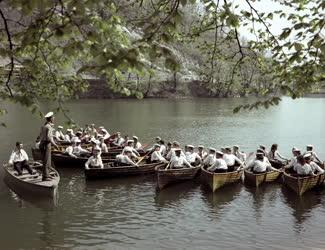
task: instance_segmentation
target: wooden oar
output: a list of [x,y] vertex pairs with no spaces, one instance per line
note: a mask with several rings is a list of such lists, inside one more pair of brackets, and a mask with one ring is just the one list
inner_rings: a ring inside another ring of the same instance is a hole
[[169,161],[165,169],[166,170],[169,168],[171,161]]
[[138,163],[139,163],[147,156],[152,152],[150,151],[142,157],[139,158],[138,162],[136,162],[136,165],[138,165]]

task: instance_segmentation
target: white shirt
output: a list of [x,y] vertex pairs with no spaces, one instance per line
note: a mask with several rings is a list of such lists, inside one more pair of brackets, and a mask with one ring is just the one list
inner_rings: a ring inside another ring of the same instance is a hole
[[85,149],[82,148],[80,144],[79,146],[74,146],[73,149],[73,154],[78,155],[79,155],[83,153],[89,153],[89,151]]
[[160,151],[161,155],[165,155],[166,153],[166,146],[162,144],[160,146]]
[[76,141],[81,140],[76,136],[74,136],[73,138],[72,136],[71,143],[75,143]]
[[304,163],[303,167],[301,164],[297,164],[296,166],[296,170],[299,175],[313,175],[313,171],[310,165],[306,163],[305,165]]
[[[166,158],[171,160],[172,158],[176,157],[175,149],[177,148],[171,148],[166,157]],[[181,156],[185,158],[185,155],[183,151],[181,151]]]
[[134,166],[135,165],[136,165],[128,156],[123,154],[120,154],[116,156],[116,158],[117,162],[125,164],[129,164]]
[[151,161],[156,161],[167,162],[165,158],[161,155],[160,151],[154,151],[151,155]]
[[20,149],[19,152],[16,148],[11,154],[9,161],[10,166],[11,165],[17,162],[21,162],[26,160],[27,161],[29,160],[28,156],[25,150],[24,149]]
[[290,168],[295,166],[297,163],[297,157],[292,157],[294,158],[291,158],[289,163],[287,167],[285,168]]
[[246,161],[246,154],[244,152],[236,151],[234,154],[236,157],[242,161]]
[[73,154],[74,148],[73,150],[73,146],[69,145],[71,146],[68,146],[65,150],[65,152],[69,155],[73,157],[77,157]]
[[312,169],[314,173],[316,172],[320,174],[324,173],[324,170],[316,163],[312,161],[309,163],[309,164]]
[[236,162],[236,161],[240,164],[242,164],[241,160],[236,157],[235,155],[231,154],[225,154],[224,153],[223,158],[226,162],[228,167],[229,166],[234,166]]
[[89,165],[91,167],[103,168],[104,167],[103,164],[102,160],[100,155],[96,156],[91,156],[87,161],[85,164],[85,168],[88,169],[89,169]]
[[125,146],[122,151],[122,154],[125,154],[125,151],[128,150],[132,152],[132,157],[137,158],[135,157],[139,156],[139,154],[135,148],[130,146]]
[[134,147],[137,151],[138,150],[142,148],[142,144],[139,142],[137,142]]
[[54,134],[54,135],[56,139],[56,140],[61,141],[65,139],[65,137],[62,131],[60,130],[56,130]]
[[194,163],[196,160],[197,158],[200,162],[201,161],[201,157],[195,152],[185,152],[186,160],[190,163]]
[[226,163],[224,159],[220,158],[217,158],[215,161],[215,162],[212,166],[207,168],[207,170],[213,172],[217,169],[223,169],[227,170],[228,168]]
[[216,158],[215,154],[209,154],[204,160],[204,165],[209,166],[211,166],[215,164]]
[[202,158],[200,159],[206,159],[204,158],[208,155],[207,152],[203,151],[200,153],[198,151],[198,155]]
[[186,160],[184,156],[181,156],[179,157],[175,155],[172,159],[170,164],[170,168],[177,168],[192,167],[188,161]]
[[264,161],[258,160],[257,160],[253,161],[253,162],[249,164],[248,168],[252,168],[253,170],[254,171],[259,173],[264,172],[268,170],[275,170],[271,165],[271,164],[266,162],[266,161],[262,160]]
[[100,146],[100,147],[102,151],[102,152],[107,153],[108,152],[108,148],[106,144],[105,143],[101,143]]
[[277,149],[274,153],[271,151],[268,153],[268,158],[272,160],[275,160],[282,161],[287,159],[281,155],[278,151]]

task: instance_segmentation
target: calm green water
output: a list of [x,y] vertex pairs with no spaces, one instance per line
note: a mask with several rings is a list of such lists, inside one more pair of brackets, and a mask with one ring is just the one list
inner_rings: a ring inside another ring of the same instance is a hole
[[[20,197],[8,189],[2,180],[3,170],[0,171],[0,249],[183,249],[324,249],[325,215],[325,189],[306,193],[302,198],[297,198],[295,194],[278,184],[263,186],[257,190],[241,184],[226,187],[213,194],[198,184],[186,183],[171,187],[159,193],[155,192],[155,180],[153,176],[136,177],[90,182],[86,182],[82,170],[60,168],[61,179],[58,198],[52,201],[31,197]],[[320,157],[325,160],[325,138],[323,133],[325,126],[325,99],[302,99],[294,101],[286,98],[278,107],[233,115],[232,108],[247,101],[243,99],[227,99],[159,100],[83,100],[67,103],[75,120],[81,124],[95,122],[98,126],[103,125],[110,131],[120,131],[124,134],[138,135],[144,143],[151,142],[155,136],[159,135],[167,140],[177,140],[183,143],[201,144],[218,147],[228,145],[239,144],[244,151],[251,152],[261,143],[268,145],[275,142],[279,144],[281,153],[289,156],[292,146],[304,148],[305,144],[314,144]],[[8,109],[9,114],[4,117],[9,129],[0,128],[0,162],[7,161],[16,140],[23,140],[27,149],[32,145],[42,123],[22,107],[0,103]],[[63,123],[63,118],[58,115],[56,125]],[[46,112],[51,107],[43,107]]]

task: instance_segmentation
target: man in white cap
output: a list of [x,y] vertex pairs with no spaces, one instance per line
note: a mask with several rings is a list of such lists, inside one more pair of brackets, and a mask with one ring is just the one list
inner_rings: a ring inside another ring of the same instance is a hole
[[108,139],[110,136],[109,132],[102,126],[99,130],[101,135],[104,137],[104,140]]
[[278,169],[273,168],[270,163],[265,162],[264,159],[264,153],[260,152],[259,152],[257,153],[256,154],[256,159],[248,165],[248,169],[255,174],[266,173],[264,172],[276,170]]
[[293,157],[290,159],[289,164],[285,166],[285,169],[290,169],[292,168],[295,172],[296,170],[295,168],[297,164],[297,158],[300,154],[301,156],[301,151],[295,147],[293,147],[292,150]]
[[296,171],[299,177],[300,176],[315,176],[315,175],[312,168],[306,161],[303,155],[301,155],[297,157],[297,160]]
[[111,144],[117,147],[121,147],[125,142],[125,140],[122,136],[121,138],[121,134],[120,132],[116,132],[116,133],[113,140],[112,140]]
[[77,156],[80,156],[84,154],[89,154],[91,153],[87,150],[82,148],[81,144],[81,140],[77,139],[75,142],[75,146],[73,148],[73,154]]
[[134,143],[134,147],[137,151],[141,149],[142,148],[142,144],[139,142],[139,138],[137,136],[133,136]]
[[232,155],[231,149],[230,147],[226,147],[225,150],[225,152],[223,156],[223,159],[226,161],[228,168],[229,171],[234,171],[236,166],[242,165],[243,163],[240,159],[233,154]]
[[167,153],[166,158],[168,160],[172,160],[172,159],[175,155],[175,151],[176,149],[180,149],[182,151],[180,151],[181,156],[185,158],[185,154],[184,153],[181,149],[180,147],[180,143],[178,141],[174,141],[172,144],[172,146],[169,152]]
[[159,144],[155,144],[154,146],[155,148],[153,152],[152,153],[150,158],[152,163],[162,162],[166,163],[168,162],[161,154],[160,150],[160,146]]
[[222,173],[227,172],[228,168],[226,163],[224,159],[223,158],[223,153],[220,151],[216,151],[216,158],[215,162],[212,166],[207,168],[208,171],[218,173]]
[[62,126],[58,126],[56,132],[55,130],[55,134],[54,136],[57,142],[61,142],[65,140],[65,137],[62,131],[63,127]]
[[307,164],[309,164],[312,169],[314,174],[323,174],[324,172],[324,171],[318,164],[313,161],[312,160],[312,154],[310,153],[308,153],[304,155],[305,160]]
[[108,153],[108,148],[106,142],[105,144],[105,140],[104,137],[100,135],[99,137],[98,135],[99,142],[99,146],[101,150],[101,152],[106,153]]
[[116,156],[116,161],[117,165],[126,166],[137,166],[137,164],[131,159],[132,157],[132,152],[129,148],[125,148],[123,152],[120,154]]
[[305,153],[310,153],[311,155],[311,160],[319,163],[322,163],[318,156],[317,155],[315,151],[314,153],[314,146],[312,145],[307,145],[306,148],[307,152]]
[[201,157],[197,154],[199,153],[194,152],[194,146],[192,145],[187,145],[187,150],[185,154],[186,160],[193,166],[199,165],[202,161]]
[[93,155],[91,156],[90,157],[85,164],[85,168],[87,169],[92,168],[104,168],[104,167],[101,156],[101,150],[99,146],[96,146],[93,151]]
[[122,151],[122,153],[125,153],[126,150],[131,151],[131,154],[133,158],[136,158],[140,156],[140,155],[136,149],[135,149],[133,145],[134,141],[132,140],[128,140],[127,143],[127,147],[126,145]]
[[160,144],[161,137],[157,136],[155,139],[155,143],[149,148],[146,149],[147,152],[151,152],[154,151],[155,145],[156,144]]
[[207,153],[207,152],[204,151],[204,146],[202,145],[198,145],[198,154],[201,158],[203,161],[208,154]]
[[43,171],[42,180],[45,181],[52,180],[49,176],[49,170],[52,166],[50,165],[52,164],[51,157],[51,146],[56,147],[54,148],[59,149],[53,138],[54,112],[50,112],[45,115],[46,122],[45,123],[41,128],[40,135],[40,143],[39,147],[42,155],[43,167]]
[[238,145],[234,145],[233,148],[233,154],[239,159],[243,162],[247,161],[246,160],[246,155],[245,153],[240,151],[240,149]]
[[174,150],[175,156],[173,156],[170,162],[170,168],[173,169],[186,168],[186,167],[190,168],[192,167],[190,163],[187,161],[185,157],[181,155],[182,151],[180,148],[175,148]]
[[214,148],[209,148],[209,153],[206,157],[203,162],[204,166],[210,167],[214,165],[216,161],[216,149]]

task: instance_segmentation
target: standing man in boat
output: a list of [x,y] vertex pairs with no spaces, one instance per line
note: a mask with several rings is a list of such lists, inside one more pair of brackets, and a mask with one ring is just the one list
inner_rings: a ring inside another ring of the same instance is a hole
[[40,150],[42,155],[43,167],[43,173],[42,180],[44,181],[51,180],[49,176],[49,170],[51,167],[52,162],[51,159],[51,148],[52,144],[56,149],[59,149],[53,138],[54,114],[53,112],[50,112],[45,115],[46,123],[41,127],[40,138]]
[[17,171],[18,175],[22,175],[23,174],[23,170],[26,169],[31,175],[35,173],[28,164],[28,160],[29,160],[28,156],[26,152],[23,148],[23,144],[20,142],[16,142],[16,147],[14,151],[12,153],[9,160],[9,165],[13,165],[15,170]]

